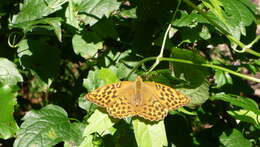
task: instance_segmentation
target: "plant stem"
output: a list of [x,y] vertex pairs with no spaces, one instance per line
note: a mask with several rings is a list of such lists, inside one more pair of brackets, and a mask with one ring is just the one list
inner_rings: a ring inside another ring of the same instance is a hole
[[[229,69],[225,68],[224,67],[212,64],[204,63],[201,64],[195,63],[189,60],[179,59],[175,58],[171,58],[161,57],[163,58],[159,58],[160,61],[166,61],[182,63],[195,65],[198,66],[208,67],[209,68],[216,69],[227,72],[234,75],[242,78],[245,79],[260,83],[260,79],[243,74],[239,73]],[[149,57],[147,58],[146,58],[140,61],[129,74],[127,77],[128,79],[129,77],[139,66],[147,61],[154,60],[158,59],[157,57]]]
[[260,57],[260,53],[250,49],[251,48],[248,48],[244,51],[246,52],[256,56]]

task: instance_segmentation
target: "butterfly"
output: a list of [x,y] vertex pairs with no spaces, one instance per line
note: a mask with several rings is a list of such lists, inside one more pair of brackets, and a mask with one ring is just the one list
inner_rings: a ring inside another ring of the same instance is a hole
[[138,116],[151,121],[158,121],[164,119],[167,115],[169,110],[173,110],[185,105],[189,103],[191,100],[183,94],[172,88],[168,86],[155,82],[143,81],[139,75],[135,81],[123,81],[110,84],[106,85],[91,92],[85,95],[85,98],[89,101],[94,103],[101,107],[105,107],[109,115],[115,118],[124,118],[134,116]]

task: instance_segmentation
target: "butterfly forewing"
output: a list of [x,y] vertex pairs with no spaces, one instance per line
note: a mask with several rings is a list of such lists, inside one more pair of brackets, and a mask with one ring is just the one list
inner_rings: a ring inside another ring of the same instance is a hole
[[107,85],[97,89],[86,95],[86,99],[102,107],[105,107],[110,115],[117,118],[122,118],[135,115],[135,113],[134,109],[130,103],[131,96],[134,96],[133,91],[134,93],[133,86],[134,82],[128,81],[122,81],[124,82],[120,82]]
[[154,89],[154,92],[158,101],[168,109],[171,110],[177,109],[177,108],[185,105],[189,103],[190,101],[190,99],[183,94],[174,89],[170,87],[159,83],[153,82],[145,82],[144,81],[145,85],[149,86]]

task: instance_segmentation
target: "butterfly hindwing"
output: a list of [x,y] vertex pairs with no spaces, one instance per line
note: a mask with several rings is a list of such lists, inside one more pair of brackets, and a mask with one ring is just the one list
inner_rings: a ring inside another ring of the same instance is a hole
[[118,97],[114,102],[113,100],[113,104],[112,102],[108,108],[107,106],[107,110],[110,115],[116,118],[123,118],[133,116],[136,114],[135,111],[134,107],[130,104],[128,98],[124,96],[122,96]]
[[144,104],[138,113],[138,117],[139,116],[152,121],[157,121],[162,119],[167,115],[168,111],[168,110],[163,107],[159,102],[151,102],[153,103]]
[[141,89],[141,94],[143,101],[142,105],[139,107],[141,107],[139,111],[138,112],[138,116],[139,116],[152,121],[157,121],[162,119],[167,115],[168,111],[168,109],[157,100],[156,95],[154,92],[154,88],[153,90],[151,87],[144,85],[143,85]]

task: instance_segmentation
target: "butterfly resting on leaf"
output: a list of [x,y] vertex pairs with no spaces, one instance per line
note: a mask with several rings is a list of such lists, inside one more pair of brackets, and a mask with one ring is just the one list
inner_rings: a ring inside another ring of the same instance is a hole
[[159,83],[146,81],[143,82],[142,77],[138,76],[135,81],[123,81],[106,85],[91,92],[85,95],[86,99],[102,107],[105,107],[107,111],[112,117],[119,118],[124,118],[132,116],[138,116],[151,121],[158,121],[164,118],[167,114],[169,110],[173,110],[185,105],[189,103],[190,99],[183,94],[168,86]]

